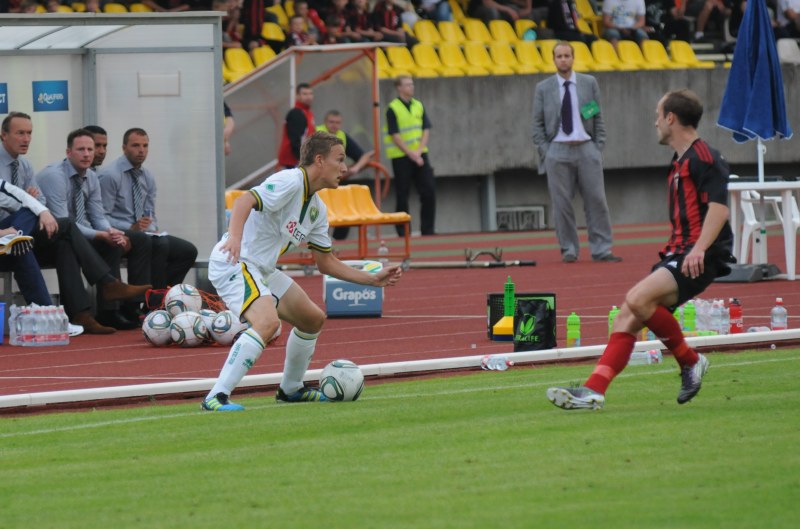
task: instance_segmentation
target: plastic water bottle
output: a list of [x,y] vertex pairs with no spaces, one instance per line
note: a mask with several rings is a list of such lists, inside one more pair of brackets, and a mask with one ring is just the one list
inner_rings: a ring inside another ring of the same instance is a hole
[[788,314],[786,309],[783,304],[783,298],[777,297],[775,306],[771,310],[771,317],[770,326],[771,330],[786,330],[788,327]]
[[573,311],[567,318],[567,347],[576,347],[581,345],[580,319],[578,315]]
[[619,312],[618,306],[614,305],[609,312],[608,319],[608,332],[609,338],[613,331],[613,323],[617,316]]
[[730,298],[729,303],[729,317],[730,321],[729,330],[730,334],[744,333],[743,316],[743,312],[741,304],[737,298]]
[[505,355],[499,354],[492,355],[486,355],[481,360],[481,368],[484,370],[492,370],[503,371],[514,365],[514,362],[508,359]]
[[710,317],[709,330],[713,331],[719,334],[722,323],[722,309],[720,305],[716,299],[712,305],[710,312]]
[[689,301],[684,304],[683,309],[683,330],[690,331],[697,331],[696,322],[696,309],[694,303],[691,301]]
[[36,307],[33,312],[33,341],[32,345],[38,346],[45,345],[45,339],[47,331],[46,326],[46,321],[41,307]]
[[30,308],[24,306],[17,321],[18,336],[21,345],[26,346],[34,345],[34,340],[35,326],[33,320],[33,315]]
[[64,308],[61,304],[57,309],[57,314],[59,321],[59,340],[60,344],[65,345],[69,345],[69,320]]
[[20,310],[16,305],[11,305],[9,308],[9,318],[8,322],[9,338],[9,345],[20,345],[18,337],[17,326]]
[[380,245],[377,251],[379,257],[379,261],[384,264],[388,263],[388,258],[389,250],[385,243],[385,241],[381,240]]
[[637,365],[658,364],[662,363],[663,359],[661,351],[657,349],[646,351],[633,351],[629,360],[628,365]]
[[724,306],[724,300],[720,300],[721,313],[721,317],[720,328],[718,332],[720,335],[724,334],[728,334],[730,329],[730,312],[729,307]]

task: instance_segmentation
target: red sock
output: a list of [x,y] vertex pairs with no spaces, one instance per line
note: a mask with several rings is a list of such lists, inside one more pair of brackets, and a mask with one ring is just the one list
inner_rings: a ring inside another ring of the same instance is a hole
[[583,385],[599,393],[604,394],[612,380],[625,368],[629,360],[635,344],[635,336],[627,333],[615,332],[610,336],[609,341],[598,363],[593,372]]
[[694,365],[698,360],[697,354],[686,342],[680,326],[671,313],[663,306],[659,305],[650,319],[644,322],[647,327],[652,330],[659,340],[670,350],[681,367]]

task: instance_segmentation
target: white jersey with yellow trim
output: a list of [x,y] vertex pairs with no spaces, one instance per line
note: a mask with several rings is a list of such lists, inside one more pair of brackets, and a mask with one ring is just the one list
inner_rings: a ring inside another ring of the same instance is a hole
[[[277,172],[249,191],[256,198],[256,205],[249,215],[244,227],[240,255],[240,260],[251,266],[257,266],[265,275],[276,269],[277,259],[292,246],[299,246],[305,243],[311,249],[323,252],[331,251],[326,205],[316,194],[309,196],[309,183],[305,168],[294,168]],[[219,250],[227,236],[227,232],[211,253],[210,260],[224,260],[228,257]]]

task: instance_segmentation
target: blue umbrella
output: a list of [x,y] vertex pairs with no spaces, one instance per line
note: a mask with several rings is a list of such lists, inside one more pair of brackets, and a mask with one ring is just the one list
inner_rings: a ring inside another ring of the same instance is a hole
[[787,119],[781,69],[770,19],[764,0],[748,0],[735,47],[733,60],[717,123],[721,127],[731,130],[735,141],[741,143],[758,138],[759,148],[759,179],[763,180],[763,148],[761,141],[775,138],[788,139],[793,135]]

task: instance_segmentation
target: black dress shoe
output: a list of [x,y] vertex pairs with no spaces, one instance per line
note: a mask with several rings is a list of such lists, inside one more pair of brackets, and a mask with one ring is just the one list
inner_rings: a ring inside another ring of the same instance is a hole
[[140,323],[130,321],[117,311],[106,311],[97,315],[96,320],[104,326],[113,328],[119,330],[128,330],[140,328]]
[[621,262],[623,259],[610,253],[605,255],[595,257],[594,255],[592,258],[594,262]]
[[564,254],[562,257],[562,261],[565,263],[574,263],[577,261],[577,257],[575,255],[569,254]]

